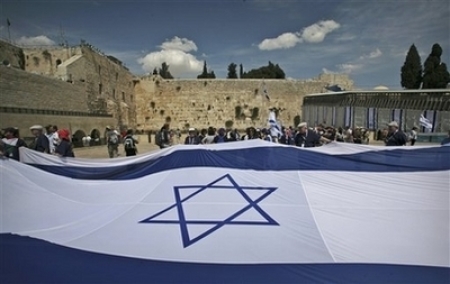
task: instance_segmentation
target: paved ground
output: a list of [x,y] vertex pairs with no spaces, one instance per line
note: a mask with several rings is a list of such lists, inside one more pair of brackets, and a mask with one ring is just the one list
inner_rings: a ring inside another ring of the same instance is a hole
[[[79,148],[74,149],[75,155],[76,157],[87,158],[108,158],[108,152],[106,146],[97,146],[93,147],[89,147]],[[138,154],[141,154],[159,149],[160,148],[153,143],[150,143],[146,140],[144,140],[144,136],[141,136],[140,143],[136,146],[138,146]],[[372,145],[382,146],[385,144],[381,141],[373,141],[369,144]],[[119,153],[124,156],[123,145],[119,145]],[[416,145],[432,145],[429,143],[419,143]]]

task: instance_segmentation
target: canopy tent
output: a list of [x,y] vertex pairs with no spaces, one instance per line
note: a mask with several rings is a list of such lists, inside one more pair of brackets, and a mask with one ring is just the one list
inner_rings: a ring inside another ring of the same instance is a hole
[[[391,149],[363,147],[338,151],[340,144],[313,150],[285,147],[269,143],[249,145],[239,142],[220,147],[178,147],[129,159],[94,161],[43,156],[40,161],[34,152],[22,151],[32,166],[11,160],[0,160],[1,175],[0,282],[19,282],[172,283],[302,283],[306,282],[379,283],[448,283],[450,270],[449,251],[450,147],[432,147]],[[121,177],[115,179],[112,169]]]

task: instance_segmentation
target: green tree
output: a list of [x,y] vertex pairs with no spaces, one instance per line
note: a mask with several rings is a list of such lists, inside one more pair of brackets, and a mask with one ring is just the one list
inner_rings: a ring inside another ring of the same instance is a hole
[[158,72],[157,68],[154,68],[153,73],[153,75],[157,75],[158,73]]
[[259,68],[250,70],[249,72],[244,72],[242,78],[249,79],[249,78],[266,79],[285,79],[285,74],[284,72],[278,64],[273,64],[270,60],[267,66],[263,66]]
[[421,59],[417,50],[414,44],[412,44],[408,52],[404,63],[401,69],[401,86],[406,89],[420,89],[422,81],[422,70]]
[[239,73],[239,78],[242,79],[244,75],[243,66],[241,63],[240,65],[239,68],[240,66]]
[[197,79],[215,79],[216,77],[214,71],[212,71],[208,72],[207,68],[207,64],[205,60],[204,63],[203,70],[201,74],[197,76]]
[[425,89],[430,89],[447,88],[447,86],[450,82],[450,75],[447,69],[446,64],[441,62],[442,49],[440,45],[436,43],[433,45],[432,50],[425,62],[424,65],[423,85],[422,88]]
[[167,79],[173,79],[173,77],[170,72],[169,69],[169,65],[165,62],[163,62],[161,68],[159,69],[159,73],[162,78]]
[[230,79],[236,79],[238,78],[236,69],[237,65],[235,63],[231,63],[228,67],[228,73],[227,78]]

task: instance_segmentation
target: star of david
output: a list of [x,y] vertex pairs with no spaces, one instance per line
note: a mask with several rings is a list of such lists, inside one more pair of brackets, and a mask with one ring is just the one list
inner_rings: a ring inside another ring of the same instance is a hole
[[[270,226],[279,226],[279,224],[262,209],[258,204],[276,190],[276,187],[262,187],[240,186],[228,173],[206,185],[198,185],[174,186],[175,203],[153,215],[139,222],[139,223],[162,224],[179,224],[183,245],[186,248],[192,245],[226,225],[252,225],[259,226],[263,225]],[[238,192],[242,197],[245,202],[244,206],[236,211],[232,212],[229,216],[222,220],[200,220],[196,219],[192,220],[187,218],[183,206],[186,202],[198,195],[208,190],[228,190]],[[208,225],[206,230],[195,236],[190,236],[188,228],[191,225]],[[178,215],[178,220],[161,219],[160,216],[172,210],[176,210]],[[242,220],[243,214],[255,210],[250,213],[257,213],[260,220]],[[183,191],[193,191],[193,192],[182,198]],[[255,198],[253,193],[258,193],[263,192]]]

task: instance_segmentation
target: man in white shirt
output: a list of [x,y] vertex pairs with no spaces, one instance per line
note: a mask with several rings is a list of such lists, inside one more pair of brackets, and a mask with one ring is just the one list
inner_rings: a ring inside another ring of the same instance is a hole
[[45,135],[49,141],[49,148],[50,154],[53,154],[55,151],[55,149],[58,144],[59,139],[57,131],[57,126],[51,125],[49,125],[45,127],[46,131],[46,133]]

